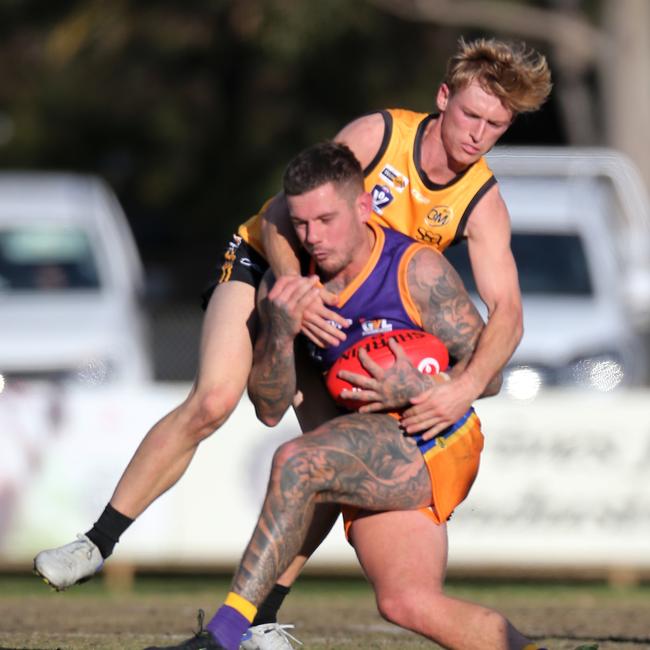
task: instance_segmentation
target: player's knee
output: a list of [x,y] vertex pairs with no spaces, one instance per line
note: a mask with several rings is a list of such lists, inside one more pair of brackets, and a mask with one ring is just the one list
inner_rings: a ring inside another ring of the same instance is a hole
[[432,613],[428,607],[426,613],[422,610],[426,606],[427,600],[422,598],[416,591],[406,590],[393,590],[389,592],[377,595],[377,607],[380,614],[384,619],[399,626],[409,629],[420,631],[420,622],[423,616],[429,618]]
[[222,385],[208,390],[195,392],[186,403],[185,407],[189,413],[189,433],[198,442],[206,438],[223,424],[236,407],[239,401],[241,394],[231,388]]
[[272,462],[272,474],[279,475],[287,469],[296,464],[299,458],[303,455],[304,451],[302,443],[302,439],[298,438],[286,442],[280,445],[275,451]]
[[331,472],[325,465],[325,459],[323,455],[318,453],[318,448],[308,444],[303,436],[284,443],[274,453],[272,465],[271,482],[285,482],[293,477],[300,475],[301,481],[306,490],[314,492],[326,489]]
[[297,453],[299,448],[295,440],[291,440],[284,443],[279,446],[274,453],[272,463],[273,469],[282,469],[295,455]]
[[401,601],[401,594],[392,592],[388,594],[377,594],[377,607],[380,615],[386,620],[399,626],[404,617],[404,613],[406,605]]
[[222,384],[203,392],[198,395],[198,410],[199,420],[202,426],[213,431],[221,426],[235,409],[241,397],[241,392]]

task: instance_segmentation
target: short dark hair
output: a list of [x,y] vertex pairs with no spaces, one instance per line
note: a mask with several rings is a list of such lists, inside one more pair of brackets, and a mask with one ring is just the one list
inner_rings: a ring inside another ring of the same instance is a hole
[[363,192],[363,171],[359,162],[352,151],[345,144],[332,141],[325,141],[309,147],[301,152],[290,161],[284,174],[283,183],[285,195],[290,196],[301,195],[329,182],[339,185],[344,185],[357,188],[359,192]]

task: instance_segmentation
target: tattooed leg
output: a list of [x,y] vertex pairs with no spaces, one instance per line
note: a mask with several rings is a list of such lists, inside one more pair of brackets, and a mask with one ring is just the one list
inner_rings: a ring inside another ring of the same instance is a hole
[[234,579],[232,590],[256,605],[266,596],[277,578],[299,552],[308,530],[316,503],[331,502],[361,507],[371,510],[414,509],[431,504],[431,483],[423,458],[414,441],[403,435],[396,420],[386,415],[370,415],[353,414],[336,418],[313,432],[282,445],[275,454],[266,497],[258,523]]

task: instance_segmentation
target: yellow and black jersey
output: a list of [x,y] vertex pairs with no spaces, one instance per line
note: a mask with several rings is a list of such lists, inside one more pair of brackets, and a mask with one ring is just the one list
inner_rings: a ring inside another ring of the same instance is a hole
[[[372,195],[374,220],[381,225],[403,233],[418,241],[441,250],[462,240],[466,223],[474,207],[483,196],[497,182],[483,157],[446,184],[436,184],[427,177],[420,165],[422,141],[426,126],[438,116],[432,114],[418,113],[401,109],[381,110],[385,125],[384,136],[379,150],[373,160],[364,171],[365,188]],[[268,200],[258,213],[240,226],[237,234],[260,254],[264,255],[261,233],[261,214],[268,204]]]
[[421,242],[442,250],[462,239],[466,223],[474,207],[482,196],[497,182],[483,157],[446,184],[436,184],[427,177],[420,164],[422,141],[425,129],[438,116],[399,109],[390,109],[381,112],[385,125],[384,137],[377,155],[364,171],[366,189],[372,196],[374,218],[379,224],[401,232]]

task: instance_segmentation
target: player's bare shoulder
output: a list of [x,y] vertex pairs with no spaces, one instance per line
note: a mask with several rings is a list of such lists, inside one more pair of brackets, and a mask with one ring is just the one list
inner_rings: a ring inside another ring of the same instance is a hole
[[446,286],[452,291],[464,290],[462,282],[453,267],[441,252],[429,246],[420,245],[409,262],[407,270],[407,282],[410,292],[414,299],[428,300],[432,291],[437,287],[441,290]]
[[423,245],[412,257],[407,268],[407,282],[409,293],[419,312],[424,329],[440,337],[448,347],[452,356],[457,359],[463,358],[473,350],[477,339],[483,327],[483,321],[468,294],[461,279],[453,267],[439,251]]
[[379,150],[384,136],[385,124],[382,113],[378,112],[362,116],[350,122],[336,135],[334,139],[345,144],[352,150],[364,169],[369,165]]

